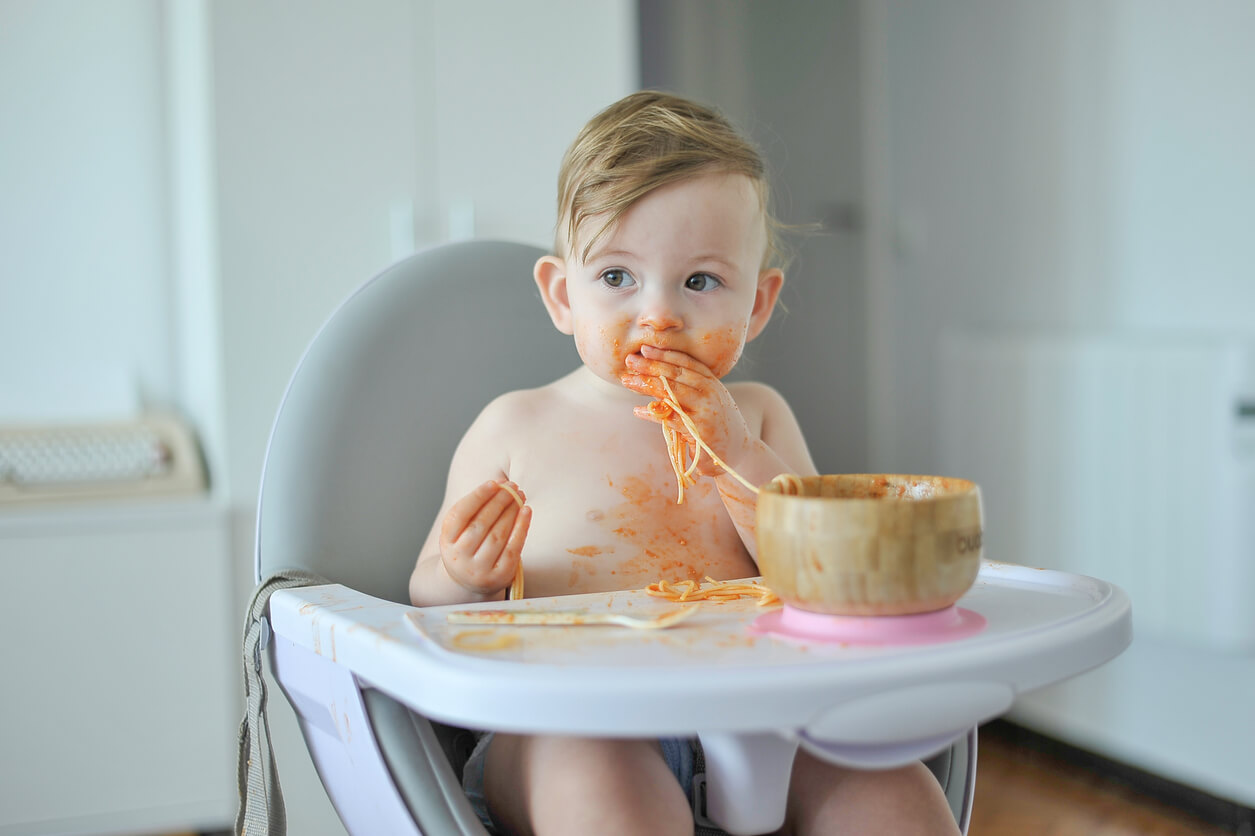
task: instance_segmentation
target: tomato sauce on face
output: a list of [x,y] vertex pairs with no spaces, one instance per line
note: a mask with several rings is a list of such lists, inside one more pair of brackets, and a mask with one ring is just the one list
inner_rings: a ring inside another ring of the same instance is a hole
[[699,338],[700,352],[705,358],[705,363],[716,377],[722,377],[730,372],[740,358],[744,343],[745,329],[741,327],[724,329],[705,333]]

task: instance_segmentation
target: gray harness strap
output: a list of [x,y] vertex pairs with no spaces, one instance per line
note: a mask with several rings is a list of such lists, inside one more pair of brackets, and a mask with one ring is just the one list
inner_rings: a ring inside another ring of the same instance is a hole
[[280,571],[265,579],[255,590],[247,611],[243,634],[242,655],[246,702],[245,714],[240,726],[237,742],[237,778],[240,804],[235,827],[236,836],[286,836],[286,815],[266,712],[267,696],[260,653],[269,644],[270,630],[266,617],[270,595],[279,589],[325,584],[327,580],[307,571],[294,569]]

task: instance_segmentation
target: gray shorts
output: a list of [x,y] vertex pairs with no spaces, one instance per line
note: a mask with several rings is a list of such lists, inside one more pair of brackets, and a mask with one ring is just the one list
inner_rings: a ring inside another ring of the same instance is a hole
[[[490,834],[498,833],[484,797],[484,770],[487,748],[493,737],[493,732],[485,732],[479,739],[464,768],[462,781],[464,790],[474,810]],[[693,785],[695,758],[694,748],[695,740],[687,738],[660,738],[659,742],[667,765],[680,784],[687,798],[693,799]]]

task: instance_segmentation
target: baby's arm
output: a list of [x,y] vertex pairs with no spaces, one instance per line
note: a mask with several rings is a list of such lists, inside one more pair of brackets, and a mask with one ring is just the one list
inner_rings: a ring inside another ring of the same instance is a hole
[[[800,476],[815,475],[817,471],[798,423],[789,405],[777,391],[761,383],[733,383],[736,402],[740,405],[755,435],[746,455],[735,463],[728,461],[749,483],[760,487],[781,473],[790,473]],[[725,505],[750,555],[756,558],[756,509],[757,495],[731,476],[725,473],[716,476],[716,482]]]
[[531,508],[519,505],[505,483],[523,498],[523,492],[506,478],[507,457],[503,453],[502,434],[496,424],[501,410],[499,401],[490,405],[469,429],[454,454],[448,478],[445,498],[411,576],[409,587],[410,599],[416,607],[501,599],[517,570],[531,518]]

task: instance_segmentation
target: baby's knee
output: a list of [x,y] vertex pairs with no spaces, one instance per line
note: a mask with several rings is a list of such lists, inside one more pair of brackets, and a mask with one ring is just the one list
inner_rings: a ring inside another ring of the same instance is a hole
[[790,796],[790,827],[785,829],[790,833],[819,834],[843,832],[884,832],[920,834],[952,834],[957,832],[952,812],[938,781],[921,761],[890,770],[858,770],[835,766],[800,752],[795,765]]
[[659,834],[692,834],[692,816],[686,797],[665,763],[657,741],[566,737],[508,738],[495,760],[490,753],[487,776],[488,797],[495,816],[528,826],[507,828],[513,832]]
[[898,809],[909,809],[931,800],[944,800],[944,794],[935,776],[923,763],[917,761],[901,767],[885,770],[854,771],[847,773],[847,779],[856,786],[859,792],[877,800],[888,807]]
[[904,791],[931,785],[937,783],[936,778],[922,761],[915,761],[903,766],[886,770],[873,770],[863,774],[880,777],[887,786],[898,788]]
[[529,738],[526,745],[530,750],[524,759],[524,767],[539,778],[570,783],[587,783],[596,785],[630,776],[637,770],[646,769],[661,757],[658,742],[649,740],[553,736]]

